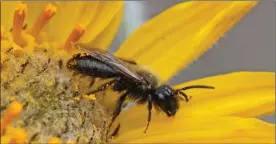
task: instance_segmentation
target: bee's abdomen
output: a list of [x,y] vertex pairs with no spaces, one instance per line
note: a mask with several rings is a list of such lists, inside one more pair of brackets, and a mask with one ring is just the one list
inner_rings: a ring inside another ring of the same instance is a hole
[[82,57],[77,60],[76,59],[77,64],[75,68],[75,70],[76,70],[86,75],[97,77],[104,78],[109,78],[118,76],[120,74],[115,70],[113,69],[109,66],[93,58],[89,57],[90,58],[84,57]]

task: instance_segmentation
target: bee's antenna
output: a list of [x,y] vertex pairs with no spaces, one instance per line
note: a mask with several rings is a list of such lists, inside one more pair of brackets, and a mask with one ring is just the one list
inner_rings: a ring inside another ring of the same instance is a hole
[[177,89],[175,92],[175,95],[181,94],[183,97],[184,95],[184,97],[187,103],[189,100],[188,96],[183,92],[179,90],[181,89]]
[[186,90],[196,88],[210,89],[215,89],[215,87],[206,85],[190,85],[192,86],[187,86],[183,88],[177,90]]
[[181,91],[184,90],[182,91],[195,88],[210,89],[214,89],[216,88],[212,86],[202,85],[189,85],[191,86],[187,86],[180,89],[177,89],[175,92],[176,96],[177,94],[181,94],[183,97],[184,95],[184,97],[187,103],[189,100],[190,98],[191,100],[191,96],[189,99],[188,96],[183,92]]

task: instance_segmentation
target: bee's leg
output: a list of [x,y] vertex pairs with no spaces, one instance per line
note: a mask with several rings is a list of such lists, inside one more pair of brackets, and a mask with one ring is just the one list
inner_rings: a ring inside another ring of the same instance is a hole
[[90,88],[91,87],[95,84],[95,79],[97,79],[93,77],[90,83],[89,84]]
[[104,90],[106,89],[116,82],[118,79],[113,79],[115,80],[112,80],[102,85],[95,90],[88,92],[87,95],[93,94]]
[[108,127],[106,138],[107,141],[108,138],[109,130],[111,127],[113,123],[117,117],[120,113],[121,112],[121,108],[126,98],[129,93],[128,92],[124,92],[119,98],[116,103],[116,107],[113,112],[112,119]]
[[115,129],[113,133],[112,132],[111,137],[115,137],[118,133],[120,128],[120,124],[118,124],[118,125]]
[[148,120],[146,128],[144,131],[145,134],[149,126],[149,124],[151,120],[151,116],[152,104],[152,100],[151,95],[149,95],[148,100]]

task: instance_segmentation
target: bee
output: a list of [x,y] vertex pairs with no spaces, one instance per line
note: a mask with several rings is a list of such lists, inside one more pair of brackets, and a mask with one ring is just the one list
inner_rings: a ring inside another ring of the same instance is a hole
[[199,88],[210,89],[214,89],[214,86],[200,85],[193,85],[185,87],[178,89],[173,89],[170,85],[164,84],[160,84],[156,76],[152,73],[142,68],[136,62],[118,58],[107,52],[99,49],[93,49],[85,47],[78,45],[76,45],[77,48],[86,52],[85,55],[77,54],[67,61],[67,67],[82,74],[89,76],[92,76],[96,78],[111,78],[111,80],[89,93],[90,94],[94,94],[98,92],[103,91],[109,88],[113,90],[121,93],[121,94],[116,103],[116,106],[114,110],[112,115],[112,119],[108,128],[109,130],[115,120],[123,109],[123,105],[127,99],[133,101],[138,104],[147,104],[148,115],[146,127],[144,131],[146,133],[150,123],[151,119],[152,109],[154,105],[157,110],[163,111],[169,117],[174,116],[179,108],[179,101],[184,98],[188,103],[189,98],[183,91],[190,89]]

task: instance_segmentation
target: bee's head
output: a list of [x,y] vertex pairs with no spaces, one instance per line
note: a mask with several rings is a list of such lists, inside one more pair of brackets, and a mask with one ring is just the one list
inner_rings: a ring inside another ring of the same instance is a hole
[[161,86],[155,89],[154,95],[153,99],[156,105],[160,108],[170,117],[175,115],[179,107],[178,99],[175,97],[174,93],[175,93],[173,89],[170,86],[166,85],[161,85]]
[[68,60],[66,65],[67,67],[67,68],[71,69],[75,69],[76,68],[78,63],[77,62],[78,58],[82,55],[80,54],[76,54],[73,56],[74,57]]

